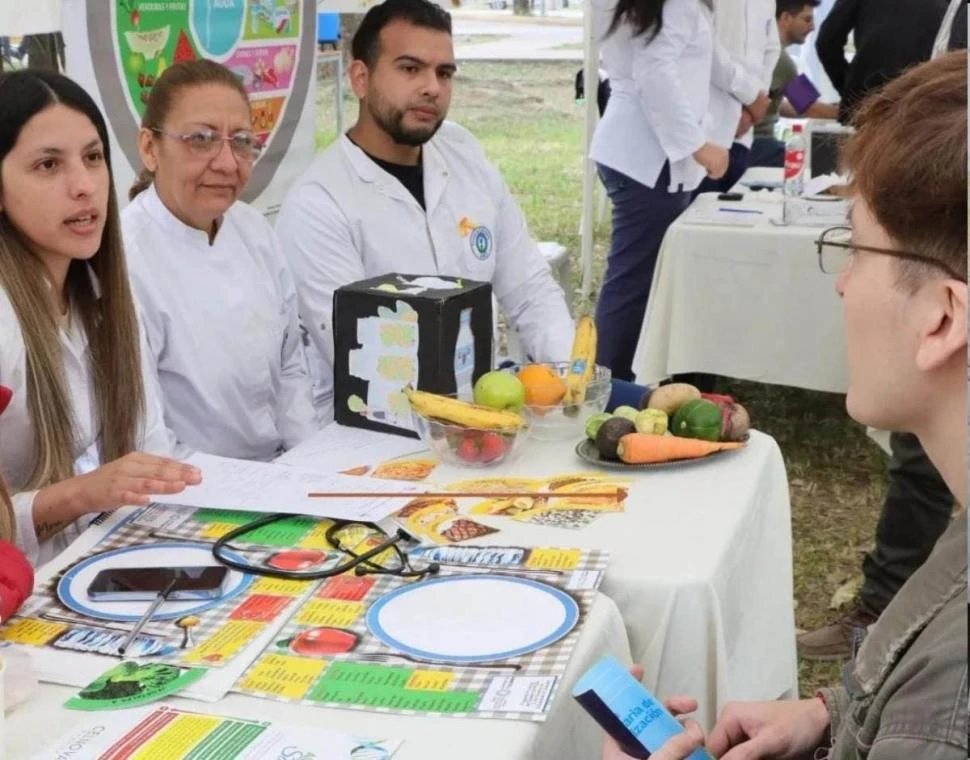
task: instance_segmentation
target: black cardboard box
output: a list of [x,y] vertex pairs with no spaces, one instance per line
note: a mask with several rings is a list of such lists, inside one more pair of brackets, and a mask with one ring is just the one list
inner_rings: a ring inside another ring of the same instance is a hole
[[336,422],[345,425],[416,437],[411,424],[410,407],[401,390],[409,384],[426,391],[470,399],[472,385],[478,377],[493,368],[492,290],[491,285],[462,278],[394,273],[346,285],[334,292],[333,330],[334,340],[334,405]]

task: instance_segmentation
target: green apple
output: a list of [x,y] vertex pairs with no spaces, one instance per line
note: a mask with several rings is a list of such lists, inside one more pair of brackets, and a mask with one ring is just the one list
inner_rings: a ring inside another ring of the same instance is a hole
[[515,375],[509,372],[495,370],[481,376],[474,385],[473,394],[475,403],[496,409],[505,410],[519,411],[524,407],[525,399],[525,388]]

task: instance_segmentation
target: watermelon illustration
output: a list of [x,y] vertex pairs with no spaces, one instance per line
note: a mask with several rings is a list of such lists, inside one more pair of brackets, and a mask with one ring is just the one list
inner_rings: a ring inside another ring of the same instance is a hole
[[197,57],[183,28],[179,34],[173,57],[174,62],[188,61],[195,60]]

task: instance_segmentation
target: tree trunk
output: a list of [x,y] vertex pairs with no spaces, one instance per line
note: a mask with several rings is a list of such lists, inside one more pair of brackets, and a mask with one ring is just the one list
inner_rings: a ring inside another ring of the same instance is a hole
[[22,48],[28,56],[28,69],[40,69],[58,72],[63,68],[63,39],[59,33],[47,34],[27,35],[24,39],[24,44]]
[[363,14],[356,14],[342,13],[340,16],[340,25],[341,47],[343,54],[345,69],[352,59],[351,52],[351,42],[363,18]]

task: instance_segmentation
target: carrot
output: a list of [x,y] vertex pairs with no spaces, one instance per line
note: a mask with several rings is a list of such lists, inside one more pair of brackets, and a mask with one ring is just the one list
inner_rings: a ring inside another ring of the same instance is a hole
[[746,444],[733,442],[711,442],[703,440],[661,435],[631,433],[622,437],[618,445],[618,456],[624,462],[630,464],[658,463],[678,460],[700,458],[720,451],[741,448]]

